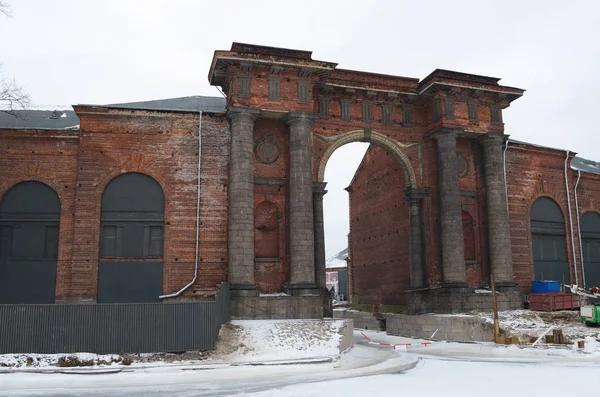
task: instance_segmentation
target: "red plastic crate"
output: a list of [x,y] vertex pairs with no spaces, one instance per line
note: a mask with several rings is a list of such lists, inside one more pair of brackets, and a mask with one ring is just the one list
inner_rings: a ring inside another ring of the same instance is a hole
[[562,292],[554,293],[531,294],[530,297],[529,306],[530,310],[545,311],[553,311],[571,309],[576,309],[581,307],[582,301],[581,297],[572,293]]

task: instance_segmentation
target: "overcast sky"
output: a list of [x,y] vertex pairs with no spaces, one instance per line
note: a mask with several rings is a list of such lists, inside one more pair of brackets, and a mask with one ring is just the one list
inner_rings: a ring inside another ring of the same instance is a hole
[[[308,50],[313,51],[313,59],[337,62],[341,68],[421,78],[437,68],[442,68],[503,78],[501,84],[527,89],[526,94],[503,113],[507,134],[516,139],[572,150],[587,158],[600,160],[600,136],[597,125],[600,103],[597,96],[600,89],[600,1],[460,1],[293,1],[231,1],[25,0],[8,0],[12,5],[13,19],[0,18],[0,58],[4,72],[25,86],[35,104],[102,104],[193,95],[221,95],[206,80],[214,49],[229,49],[233,41]],[[328,165],[327,172],[330,193],[326,224],[337,226],[327,233],[327,257],[345,248],[346,221],[345,191],[334,197],[333,190],[347,185],[354,171],[349,163],[358,164],[365,147],[355,143],[343,153],[343,160]],[[332,161],[342,155],[336,152]]]

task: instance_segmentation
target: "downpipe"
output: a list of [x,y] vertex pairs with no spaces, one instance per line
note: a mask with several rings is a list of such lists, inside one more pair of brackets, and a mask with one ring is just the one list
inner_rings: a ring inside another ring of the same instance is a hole
[[202,144],[201,146],[202,122],[202,118],[203,112],[199,110],[198,146],[198,150],[197,195],[196,222],[195,256],[194,275],[192,280],[186,285],[178,291],[173,293],[159,296],[159,299],[165,299],[179,296],[181,294],[194,284],[197,279],[198,275],[199,246],[199,228],[201,188],[201,162],[202,156],[201,152]]
[[570,227],[571,241],[573,259],[575,279],[575,284],[578,284],[578,279],[577,264],[575,256],[575,245],[574,240],[573,225],[571,209],[570,197],[568,181],[568,163],[570,151],[566,150],[566,156],[564,166],[565,179],[565,183],[567,196],[567,201]]
[[579,240],[580,258],[582,269],[582,279],[584,288],[587,288],[586,284],[585,271],[584,260],[582,246],[581,228],[580,223],[580,219],[578,203],[578,199],[577,190],[581,175],[581,170],[578,170],[578,176],[577,181],[574,188],[574,193],[576,208],[577,224]]
[[504,184],[506,200],[507,211],[507,215],[509,215],[509,203],[507,185],[507,177],[506,158],[506,154],[508,147],[509,144],[508,139],[506,139],[505,146],[503,153],[503,164],[504,180]]

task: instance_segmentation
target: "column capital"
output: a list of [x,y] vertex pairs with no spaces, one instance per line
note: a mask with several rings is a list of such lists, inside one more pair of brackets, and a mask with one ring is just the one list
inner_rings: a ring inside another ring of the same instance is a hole
[[247,107],[241,107],[235,106],[237,107],[229,107],[227,111],[227,115],[228,119],[232,120],[240,118],[249,118],[254,122],[260,113],[260,109]]
[[313,194],[321,195],[321,196],[327,193],[327,190],[325,190],[327,183],[328,182],[313,182],[312,184]]
[[459,129],[441,128],[429,135],[429,139],[432,139],[438,141],[442,139],[451,139],[456,140],[463,132],[463,131]]
[[312,126],[313,122],[319,117],[316,113],[304,112],[290,112],[284,117],[283,121],[289,126],[298,122],[305,123]]
[[404,191],[407,201],[419,200],[429,196],[430,191],[429,188],[421,187],[422,188],[414,187],[410,187],[404,190]]
[[509,135],[501,134],[494,134],[488,133],[477,138],[477,142],[482,145],[485,146],[499,145],[501,146],[504,142],[508,140]]

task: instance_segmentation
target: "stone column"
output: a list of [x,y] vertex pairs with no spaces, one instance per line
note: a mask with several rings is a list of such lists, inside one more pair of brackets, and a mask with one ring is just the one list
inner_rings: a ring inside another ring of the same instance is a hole
[[408,188],[405,191],[409,205],[409,216],[410,224],[409,228],[410,250],[410,289],[421,289],[424,285],[424,261],[421,222],[421,205],[422,199],[428,195],[429,190],[425,188]]
[[505,188],[503,152],[504,135],[488,134],[479,138],[483,153],[485,181],[489,244],[489,254],[491,265],[491,269],[497,287],[515,287],[512,259],[509,216],[507,205],[507,197]]
[[233,107],[228,110],[228,117],[230,121],[231,141],[228,194],[229,201],[228,210],[228,272],[232,295],[243,296],[253,296],[257,295],[254,278],[254,221],[253,217],[254,201],[253,133],[254,125],[259,109]]
[[452,131],[442,131],[433,137],[437,141],[438,157],[439,187],[441,230],[441,236],[444,286],[451,287],[467,287],[464,254],[464,247],[462,223],[462,214],[456,148],[456,140],[459,133]]
[[326,290],[325,263],[326,259],[325,254],[324,218],[323,215],[323,197],[327,192],[325,189],[327,182],[313,182],[313,202],[314,224],[314,240],[315,262],[315,280],[317,288],[321,290]]
[[294,295],[312,294],[316,293],[315,276],[314,233],[312,175],[312,125],[317,116],[310,113],[298,112],[290,112],[286,120],[289,130],[289,144],[290,148],[289,169],[289,211],[290,231],[289,235],[290,259],[290,282],[288,286],[289,292]]

